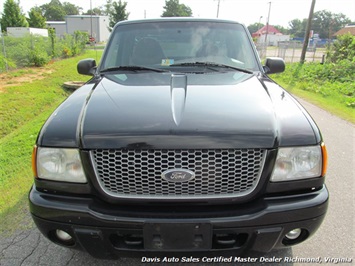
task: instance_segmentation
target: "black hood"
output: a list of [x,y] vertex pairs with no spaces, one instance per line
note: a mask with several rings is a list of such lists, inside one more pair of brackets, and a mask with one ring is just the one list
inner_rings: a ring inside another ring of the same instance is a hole
[[37,143],[41,146],[62,147],[78,147],[86,149],[99,148],[220,148],[274,148],[280,146],[315,145],[321,141],[319,130],[310,116],[287,92],[267,78],[244,73],[227,72],[227,73],[182,74],[160,73],[143,73],[113,74],[87,84],[75,92],[62,104],[56,110],[47,121],[40,132]]
[[102,80],[95,89],[87,105],[82,122],[81,134],[83,148],[87,149],[98,148],[121,148],[125,147],[146,148],[222,148],[245,147],[262,147],[267,148],[274,147],[277,134],[277,127],[272,105],[269,95],[256,76],[244,73],[227,72],[227,73],[193,74],[147,73],[124,74],[110,75]]

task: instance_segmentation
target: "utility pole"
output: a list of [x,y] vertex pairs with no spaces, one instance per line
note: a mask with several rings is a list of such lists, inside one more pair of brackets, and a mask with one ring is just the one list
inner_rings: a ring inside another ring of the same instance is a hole
[[270,12],[271,14],[271,2],[269,2],[269,7],[268,16],[266,24],[266,28],[265,41],[265,45],[267,49],[267,38],[269,30]]
[[305,58],[307,49],[310,36],[310,34],[312,23],[313,16],[315,4],[316,0],[312,0],[311,8],[310,10],[308,19],[306,29],[304,41],[301,55],[300,62],[302,65],[305,61]]
[[90,40],[91,42],[93,35],[93,15],[92,4],[92,0],[90,0],[90,11],[91,9],[90,15],[91,13],[90,19],[91,27]]
[[219,10],[220,4],[220,0],[218,0],[217,11],[217,19],[219,16]]

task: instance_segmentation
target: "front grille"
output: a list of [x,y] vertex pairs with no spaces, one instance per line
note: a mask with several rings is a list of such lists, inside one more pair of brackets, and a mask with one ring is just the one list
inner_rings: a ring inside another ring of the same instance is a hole
[[[188,199],[235,197],[245,196],[253,191],[259,182],[265,159],[266,151],[262,149],[197,149],[175,150],[154,149],[134,150],[125,149],[113,150],[96,149],[90,152],[98,181],[103,191],[111,196],[123,198],[146,198],[173,199],[177,198]],[[181,182],[171,182],[162,178],[162,173],[169,169],[186,169],[194,172],[195,176],[192,180]]]

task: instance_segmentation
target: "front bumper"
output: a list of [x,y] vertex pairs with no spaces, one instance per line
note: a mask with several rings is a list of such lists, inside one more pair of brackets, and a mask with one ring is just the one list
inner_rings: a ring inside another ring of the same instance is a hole
[[[320,190],[305,194],[290,196],[265,198],[251,203],[240,205],[206,206],[162,206],[123,206],[104,203],[94,198],[74,197],[44,193],[37,190],[35,185],[29,193],[30,208],[34,221],[41,232],[53,242],[73,248],[85,250],[93,256],[100,258],[114,258],[125,256],[159,255],[167,253],[186,256],[199,254],[214,255],[229,254],[238,255],[250,250],[262,252],[267,252],[275,248],[281,248],[304,241],[316,231],[324,218],[327,208],[329,195],[325,186]],[[287,233],[296,228],[302,229],[302,233],[298,239],[291,241],[285,241],[284,237]],[[63,230],[72,236],[72,241],[64,242],[59,239],[56,234],[56,230]]]

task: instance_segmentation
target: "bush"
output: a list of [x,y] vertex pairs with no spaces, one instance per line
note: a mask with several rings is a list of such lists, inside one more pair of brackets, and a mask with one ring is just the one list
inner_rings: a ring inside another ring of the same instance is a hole
[[46,51],[40,50],[37,48],[30,52],[30,64],[36,66],[36,67],[40,67],[45,65],[49,62],[51,58],[50,57],[47,53]]
[[12,61],[16,64],[17,67],[24,67],[29,65],[29,60],[30,62],[29,56],[31,49],[31,40],[29,36],[25,36],[27,37],[20,38],[8,37],[4,37],[5,39],[6,58]]
[[0,56],[0,70],[4,69],[5,71],[7,67],[8,68],[16,68],[16,64],[10,60],[9,59],[5,59],[5,58],[1,53]]
[[346,59],[342,59],[335,63],[331,62],[327,62],[326,64],[313,63],[301,64],[297,63],[287,64],[286,71],[283,73],[275,75],[277,80],[292,87],[296,87],[301,90],[308,91],[319,95],[322,97],[339,98],[341,103],[346,106],[351,108],[355,108],[355,64]]
[[0,72],[6,71],[5,58],[7,61],[10,69],[18,67],[37,66],[43,66],[49,62],[53,58],[66,58],[78,55],[84,51],[86,42],[88,41],[88,33],[76,31],[73,36],[71,35],[67,35],[62,38],[58,38],[53,31],[49,30],[49,37],[30,35],[20,38],[16,38],[8,36],[3,36],[5,45],[6,55],[6,59],[3,53],[3,47],[0,45],[2,49],[0,52]]
[[336,63],[340,61],[346,60],[355,63],[355,36],[354,36],[349,33],[348,34],[339,36],[338,37],[336,41],[328,47],[327,52],[327,61],[329,62]]

